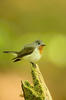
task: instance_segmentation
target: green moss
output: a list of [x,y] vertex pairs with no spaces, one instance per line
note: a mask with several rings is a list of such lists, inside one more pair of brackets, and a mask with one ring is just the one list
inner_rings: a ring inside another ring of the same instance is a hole
[[[25,82],[21,82],[21,86],[24,94],[24,98],[25,98],[25,100],[52,100],[51,96],[49,95],[49,91],[47,89],[46,85],[45,85],[43,78],[38,66],[34,64],[33,63],[31,68],[32,79],[33,79],[33,86],[28,81],[25,81]],[[34,65],[35,65],[35,66]],[[50,96],[50,97],[49,96]],[[49,97],[49,98],[48,97]],[[47,99],[48,98],[48,99]]]

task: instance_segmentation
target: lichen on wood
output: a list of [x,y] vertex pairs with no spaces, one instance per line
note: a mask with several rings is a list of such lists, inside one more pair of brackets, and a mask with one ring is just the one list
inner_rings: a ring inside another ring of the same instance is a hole
[[48,89],[45,83],[42,75],[37,64],[36,65],[33,63],[32,62],[31,71],[33,82],[33,86],[27,81],[22,82],[21,80],[21,86],[23,91],[24,99],[27,100],[52,100],[52,98]]

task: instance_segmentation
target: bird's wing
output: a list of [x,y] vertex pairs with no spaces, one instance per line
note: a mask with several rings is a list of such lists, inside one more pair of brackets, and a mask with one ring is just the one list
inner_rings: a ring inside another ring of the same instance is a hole
[[17,57],[18,58],[20,58],[30,54],[34,51],[35,47],[33,46],[27,45],[29,46],[25,46],[19,53]]

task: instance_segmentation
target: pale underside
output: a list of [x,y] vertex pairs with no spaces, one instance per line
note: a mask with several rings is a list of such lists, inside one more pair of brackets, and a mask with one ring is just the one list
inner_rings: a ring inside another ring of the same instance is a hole
[[37,47],[32,53],[28,55],[23,57],[22,59],[23,59],[27,60],[31,62],[31,61],[35,62],[39,60],[41,57],[41,55]]

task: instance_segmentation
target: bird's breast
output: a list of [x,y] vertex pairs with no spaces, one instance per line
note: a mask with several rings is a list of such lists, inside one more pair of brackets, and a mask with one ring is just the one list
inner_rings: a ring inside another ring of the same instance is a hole
[[42,54],[43,48],[45,46],[40,46],[39,49],[40,54]]
[[30,54],[25,56],[24,59],[35,62],[39,60],[41,57],[41,55],[38,48],[37,48]]

